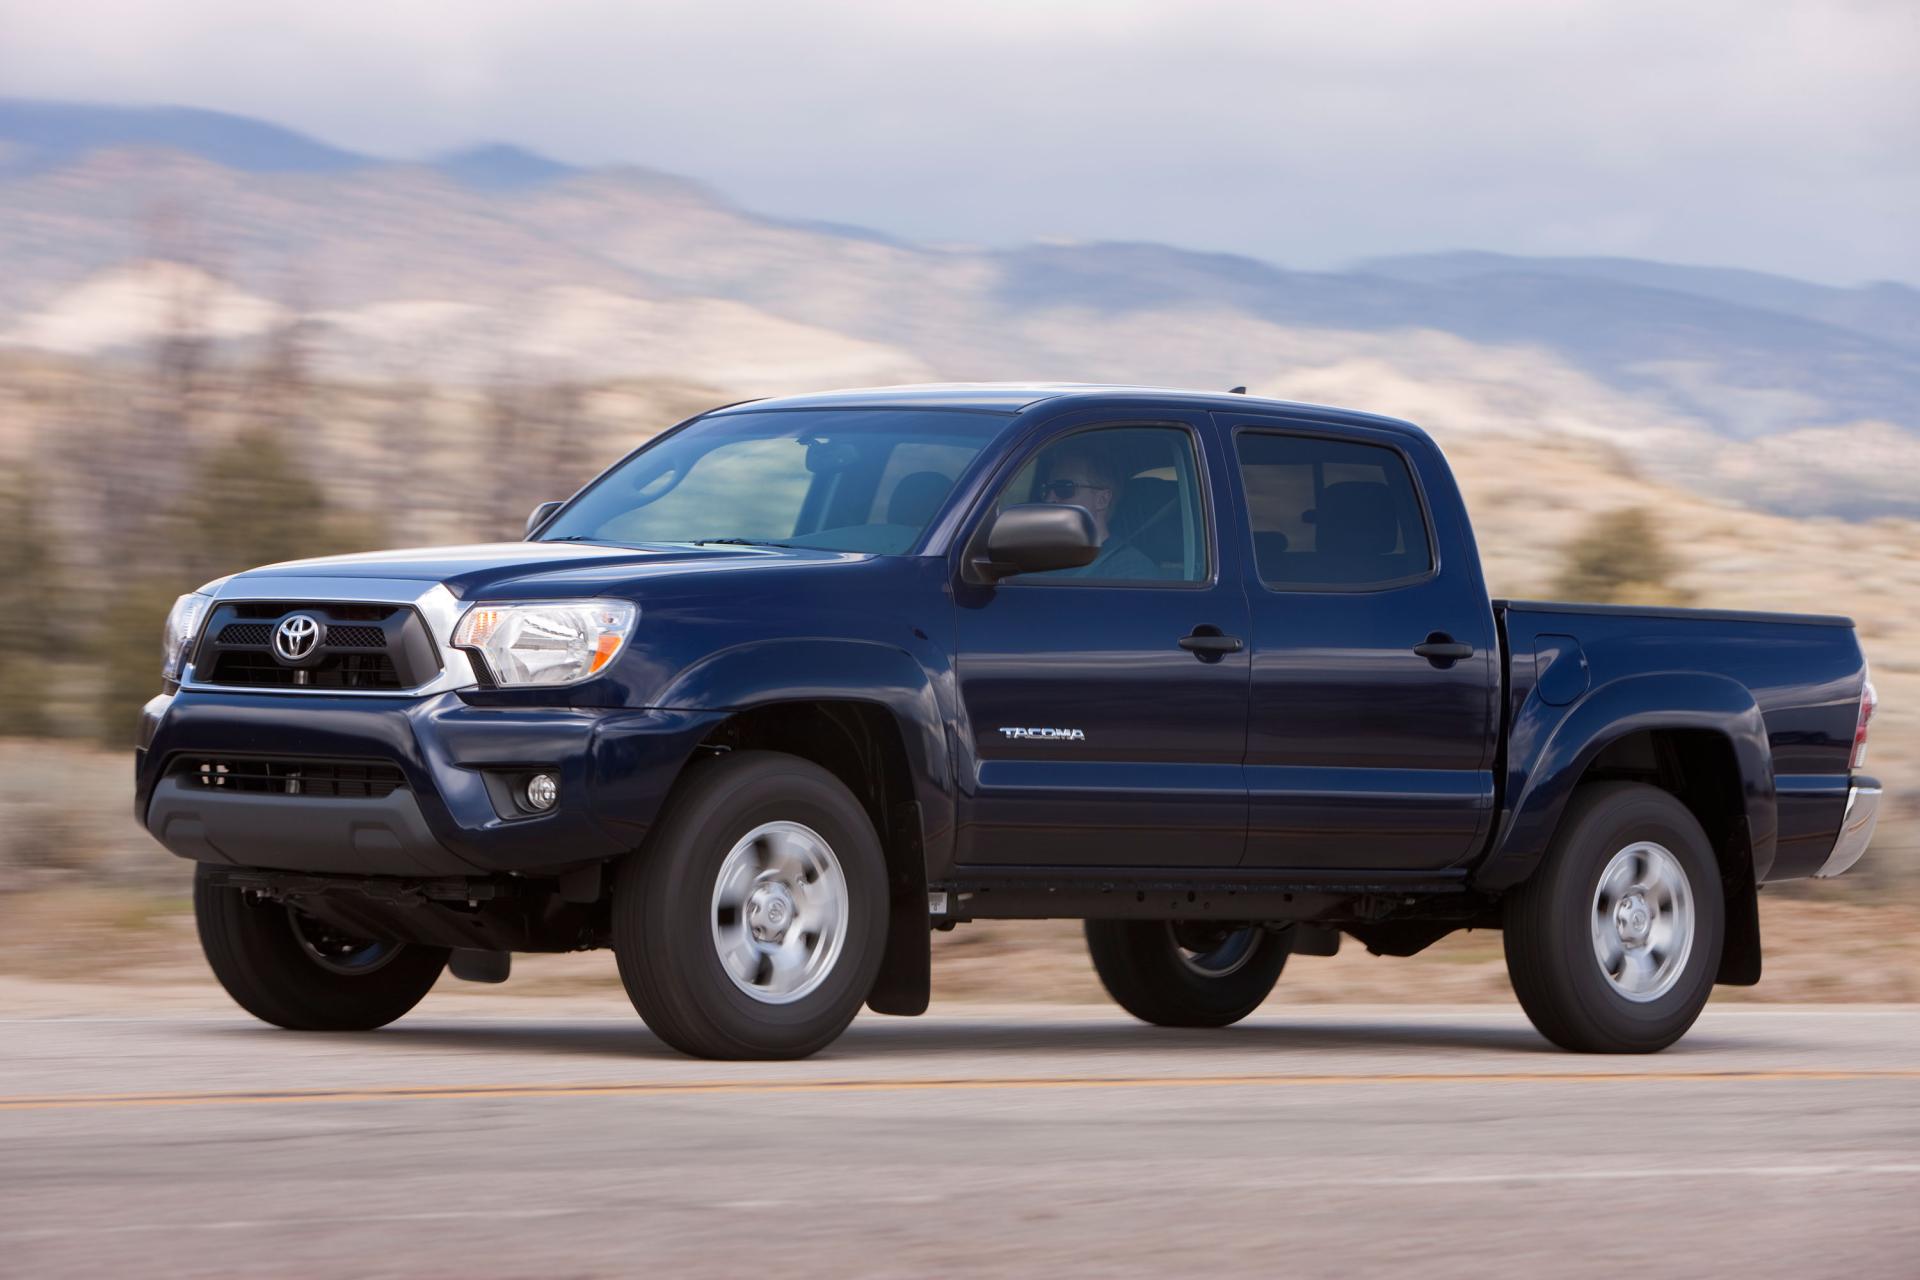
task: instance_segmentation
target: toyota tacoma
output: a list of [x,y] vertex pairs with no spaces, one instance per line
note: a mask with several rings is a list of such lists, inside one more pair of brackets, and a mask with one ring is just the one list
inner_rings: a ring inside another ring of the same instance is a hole
[[934,386],[812,395],[719,407],[661,433],[565,501],[539,506],[520,541],[305,560],[234,574],[180,598],[165,627],[163,691],[145,707],[138,735],[137,817],[168,850],[194,862],[197,928],[213,973],[244,1010],[288,1029],[371,1029],[406,1014],[442,975],[502,981],[513,953],[611,948],[636,1011],[663,1040],[693,1055],[798,1057],[828,1046],[860,1010],[916,1015],[929,1003],[930,931],[1007,918],[1080,918],[1097,975],[1126,1011],[1159,1026],[1224,1027],[1262,1003],[1291,954],[1331,954],[1346,937],[1381,955],[1411,955],[1460,928],[1499,929],[1518,1001],[1543,1035],[1571,1051],[1653,1052],[1684,1034],[1717,984],[1754,984],[1762,966],[1756,895],[1769,882],[1844,873],[1866,850],[1882,789],[1861,771],[1874,696],[1853,624],[1840,617],[1490,600],[1463,500],[1441,452],[1417,426],[1376,415],[1232,395],[1068,386]]

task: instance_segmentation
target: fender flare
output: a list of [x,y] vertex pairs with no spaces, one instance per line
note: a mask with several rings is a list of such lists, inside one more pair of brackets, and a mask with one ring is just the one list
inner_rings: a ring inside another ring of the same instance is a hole
[[941,836],[951,841],[953,813],[952,770],[944,717],[933,677],[919,659],[904,648],[870,640],[802,637],[750,641],[713,652],[679,672],[656,699],[662,708],[733,713],[782,702],[839,701],[873,704],[892,714],[905,748],[914,795],[902,798],[920,804],[928,853]]
[[1630,734],[1651,730],[1712,731],[1729,741],[1738,769],[1755,881],[1763,879],[1773,862],[1777,845],[1777,818],[1771,750],[1762,713],[1750,690],[1728,676],[1668,671],[1627,676],[1596,687],[1564,713],[1531,696],[1516,716],[1508,741],[1510,752],[1523,752],[1535,740],[1541,744],[1528,760],[1508,760],[1508,806],[1491,851],[1472,877],[1475,887],[1498,892],[1526,880],[1545,854],[1568,801],[1595,759],[1611,744]]
[[661,700],[677,708],[733,713],[781,703],[828,701],[866,703],[889,713],[904,745],[912,795],[900,798],[884,818],[880,835],[884,843],[916,854],[893,864],[889,877],[889,924],[881,973],[867,1002],[876,1012],[909,1016],[925,1012],[930,998],[930,921],[926,888],[930,863],[944,865],[951,861],[956,810],[945,718],[934,678],[910,651],[878,641],[813,638],[754,640],[713,653],[678,674]]

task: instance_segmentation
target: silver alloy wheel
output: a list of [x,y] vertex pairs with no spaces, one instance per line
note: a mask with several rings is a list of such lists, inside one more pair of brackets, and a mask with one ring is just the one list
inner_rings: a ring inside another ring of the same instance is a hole
[[377,971],[392,961],[405,948],[403,943],[366,939],[348,934],[288,904],[287,910],[294,934],[303,949],[316,964],[330,972],[350,976],[361,976]]
[[1258,926],[1246,926],[1236,929],[1199,925],[1170,923],[1168,927],[1175,954],[1187,969],[1208,978],[1221,978],[1236,972],[1249,962],[1257,948],[1260,930]]
[[1689,957],[1696,927],[1696,916],[1691,886],[1683,866],[1671,851],[1659,844],[1642,840],[1615,852],[1600,876],[1593,899],[1591,923],[1592,945],[1597,963],[1613,989],[1628,1000],[1645,1004],[1667,994],[1679,980]]
[[717,875],[711,906],[711,930],[716,953],[733,984],[762,1003],[783,1004],[800,1000],[817,989],[831,972],[845,945],[850,907],[846,878],[830,845],[815,830],[793,821],[764,822],[744,835],[727,854]]

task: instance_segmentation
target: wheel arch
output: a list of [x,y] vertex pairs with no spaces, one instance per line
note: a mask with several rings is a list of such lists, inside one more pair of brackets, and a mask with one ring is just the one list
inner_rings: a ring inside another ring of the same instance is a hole
[[1771,754],[1760,709],[1747,688],[1728,678],[1662,674],[1629,678],[1598,688],[1555,725],[1522,782],[1490,856],[1474,876],[1476,887],[1498,893],[1528,879],[1544,856],[1574,794],[1582,786],[1601,781],[1635,781],[1656,787],[1678,798],[1701,823],[1719,865],[1727,921],[1726,943],[1716,981],[1737,985],[1757,983],[1761,966],[1756,886],[1772,863],[1778,839]]
[[909,1015],[925,1012],[930,996],[930,926],[927,908],[926,826],[908,734],[894,709],[879,701],[855,698],[798,698],[765,701],[735,710],[706,734],[687,768],[697,768],[700,757],[736,750],[771,750],[797,756],[823,767],[842,782],[866,810],[880,840],[888,871],[889,921],[880,974],[867,1002],[878,1012]]

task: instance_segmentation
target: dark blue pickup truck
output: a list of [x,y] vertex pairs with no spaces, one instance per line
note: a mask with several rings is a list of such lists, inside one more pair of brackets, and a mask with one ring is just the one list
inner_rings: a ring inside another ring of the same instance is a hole
[[1542,1034],[1573,1051],[1657,1051],[1686,1032],[1715,985],[1758,981],[1760,885],[1846,871],[1869,843],[1881,788],[1860,772],[1874,693],[1847,618],[1490,601],[1466,512],[1444,457],[1420,429],[1388,417],[1238,396],[1074,386],[935,386],[806,396],[721,407],[664,432],[572,496],[537,509],[521,542],[299,561],[236,574],[180,599],[166,627],[164,691],[146,706],[139,735],[137,816],[170,851],[195,861],[198,929],[213,972],[242,1007],[290,1029],[372,1029],[409,1011],[442,974],[501,981],[513,952],[613,948],[633,1005],[667,1043],[713,1058],[804,1056],[832,1042],[860,1008],[915,1015],[928,1005],[930,931],[993,918],[1081,918],[1099,977],[1127,1011],[1162,1026],[1226,1026],[1264,1000],[1290,953],[1331,954],[1346,934],[1377,954],[1410,955],[1461,927],[1501,928],[1515,992]]

